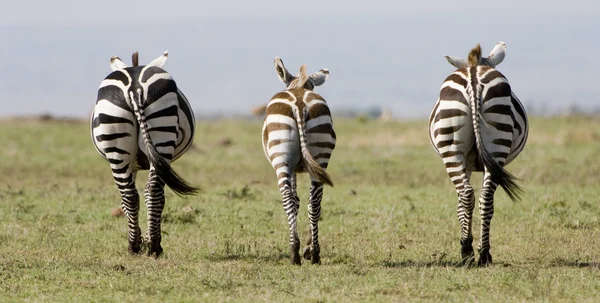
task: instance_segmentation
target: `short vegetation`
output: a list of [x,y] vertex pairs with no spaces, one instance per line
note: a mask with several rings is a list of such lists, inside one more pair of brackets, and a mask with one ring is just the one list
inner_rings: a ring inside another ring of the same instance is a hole
[[[440,159],[429,145],[426,120],[404,122],[334,119],[339,141],[328,169],[336,186],[325,190],[320,228],[321,267],[304,262],[301,267],[289,265],[288,227],[274,173],[262,151],[260,132],[262,121],[223,120],[198,122],[195,147],[174,164],[175,169],[191,183],[202,188],[198,196],[182,198],[167,190],[167,202],[163,216],[163,256],[158,259],[127,254],[126,219],[117,211],[119,196],[108,166],[92,147],[87,122],[8,120],[0,122],[0,295],[2,301],[58,302],[63,301],[132,302],[232,301],[243,302],[270,301],[274,302],[439,301],[462,302],[553,301],[600,302],[600,119],[582,117],[532,118],[528,146],[507,169],[520,178],[525,192],[522,202],[512,203],[501,189],[497,191],[491,236],[493,265],[483,268],[460,266],[459,225],[456,216],[457,198]],[[300,207],[299,230],[303,244],[308,234],[307,202],[309,179],[304,175],[299,178]],[[142,194],[147,172],[138,173],[138,187]],[[140,220],[144,232],[146,210],[142,204]],[[480,220],[476,216],[474,230],[477,241]],[[473,177],[476,190],[482,177],[478,174]]]

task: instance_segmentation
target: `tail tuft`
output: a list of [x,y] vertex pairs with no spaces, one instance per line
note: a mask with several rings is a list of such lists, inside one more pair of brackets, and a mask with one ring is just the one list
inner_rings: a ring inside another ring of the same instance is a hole
[[188,183],[174,170],[170,164],[165,158],[160,155],[154,146],[150,146],[152,147],[147,149],[149,149],[149,157],[151,162],[156,170],[157,173],[166,185],[178,195],[180,196],[187,195],[192,195],[196,194],[200,190],[197,188],[192,186]]
[[515,182],[519,179],[507,171],[498,163],[491,156],[484,147],[484,151],[481,154],[481,160],[492,176],[492,180],[497,184],[503,188],[511,200],[514,202],[520,201],[523,193],[522,188]]
[[[483,89],[475,73],[469,73],[472,80],[467,82],[467,93],[469,96],[468,102],[471,109],[473,127],[475,138],[476,147],[479,155],[479,159],[491,175],[493,182],[502,187],[513,202],[520,200],[523,191],[516,182],[517,178],[504,169],[492,156],[485,146],[481,135],[480,122],[486,123],[481,113],[481,109],[482,93]],[[469,55],[469,63],[472,64],[472,57],[481,55],[479,44],[475,49],[473,49]]]
[[309,173],[312,176],[317,178],[321,182],[332,187],[335,186],[334,185],[328,173],[319,165],[308,151],[309,150],[303,150],[303,157]]
[[469,67],[473,67],[478,66],[481,58],[481,48],[479,42],[470,52],[468,56],[468,63]]
[[156,149],[149,134],[143,109],[142,110],[141,93],[138,89],[138,96],[140,99],[140,103],[136,100],[133,92],[130,92],[131,104],[132,104],[134,113],[138,121],[145,145],[148,152],[148,157],[157,174],[165,184],[180,196],[196,194],[198,192],[198,188],[193,187],[174,171],[170,164]]

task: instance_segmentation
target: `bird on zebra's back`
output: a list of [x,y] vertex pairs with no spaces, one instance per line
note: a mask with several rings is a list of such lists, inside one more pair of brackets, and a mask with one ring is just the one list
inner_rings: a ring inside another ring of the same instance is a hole
[[514,160],[523,149],[527,140],[529,126],[525,109],[513,93],[506,77],[493,67],[499,64],[505,56],[505,43],[499,43],[487,59],[481,57],[481,48],[479,44],[470,52],[466,64],[452,56],[450,63],[455,62],[459,68],[446,78],[442,85],[439,97],[433,108],[429,120],[429,136],[434,149],[443,160],[447,173],[454,184],[458,197],[458,207],[457,214],[461,227],[461,255],[463,264],[470,264],[474,259],[472,228],[472,216],[475,203],[475,193],[469,181],[472,171],[480,171],[484,173],[481,193],[479,197],[479,209],[481,221],[481,236],[478,247],[479,258],[478,265],[483,266],[492,263],[490,251],[490,225],[494,210],[494,194],[497,187],[501,186],[513,201],[519,200],[523,190],[516,182],[516,178],[503,167]]
[[333,186],[333,182],[326,171],[332,152],[335,147],[336,138],[329,108],[324,98],[312,90],[316,87],[324,84],[330,72],[325,68],[309,76],[306,73],[306,65],[302,65],[297,76],[291,75],[280,58],[276,57],[274,62],[276,71],[280,79],[286,86],[285,90],[274,95],[264,111],[266,115],[262,131],[262,144],[266,156],[276,172],[279,188],[283,198],[283,207],[288,219],[290,248],[291,253],[290,260],[292,264],[301,265],[301,260],[299,252],[300,242],[296,224],[300,201],[296,189],[297,173],[308,172],[311,180],[308,214],[310,223],[310,235],[306,246],[303,252],[303,257],[315,264],[320,264],[320,247],[318,239],[318,223],[321,212],[321,203],[324,185]]
[[[495,46],[487,57],[480,57],[479,65],[483,65],[488,66],[494,68],[498,65],[504,60],[506,53],[507,48],[506,47],[506,43],[503,41],[499,41]],[[469,67],[469,63],[465,59],[456,56],[444,55],[448,63],[452,65],[458,69]]]
[[[121,196],[121,205],[128,222],[128,232],[129,252],[140,253],[144,247],[148,254],[158,257],[163,251],[161,244],[161,217],[165,202],[164,189],[165,184],[178,195],[191,195],[196,193],[198,189],[192,186],[173,170],[171,163],[183,155],[192,145],[195,126],[195,118],[188,100],[177,86],[171,75],[162,68],[168,56],[167,52],[144,66],[139,65],[137,52],[132,55],[132,66],[128,67],[119,57],[114,56],[109,60],[112,71],[101,83],[98,92],[97,101],[91,116],[91,137],[96,150],[109,162],[113,177]],[[144,242],[138,223],[139,195],[134,184],[138,170],[150,170],[145,189],[145,203],[148,209],[148,231]]]

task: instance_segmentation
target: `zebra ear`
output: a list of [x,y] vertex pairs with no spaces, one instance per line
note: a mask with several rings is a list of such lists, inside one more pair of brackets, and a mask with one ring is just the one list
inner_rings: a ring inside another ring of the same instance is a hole
[[449,63],[459,69],[462,68],[468,67],[468,65],[467,61],[459,57],[444,55],[444,56],[448,62]]
[[279,78],[286,86],[286,87],[297,77],[295,77],[289,73],[289,72],[284,65],[284,64],[281,58],[277,57],[276,57],[274,61],[274,64],[276,72]]
[[506,45],[503,41],[499,41],[501,42],[498,42],[490,53],[488,57],[488,59],[492,65],[492,67],[494,67],[502,62],[506,54]]
[[116,56],[112,56],[110,60],[110,66],[113,71],[114,71],[126,68],[127,66],[120,58]]
[[327,69],[322,69],[310,76],[309,80],[311,81],[314,86],[319,86],[325,83],[329,75],[329,70]]
[[168,51],[165,51],[161,56],[155,59],[148,64],[148,66],[155,66],[161,68],[162,68],[166,61],[168,56]]

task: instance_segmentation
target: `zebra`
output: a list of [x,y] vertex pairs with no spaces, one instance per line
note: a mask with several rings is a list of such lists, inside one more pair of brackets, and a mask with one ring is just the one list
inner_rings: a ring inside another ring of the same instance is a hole
[[326,81],[330,70],[322,69],[309,77],[306,73],[306,65],[302,65],[298,76],[292,76],[288,71],[280,58],[276,57],[274,62],[276,71],[280,79],[286,86],[285,90],[274,95],[266,107],[264,124],[262,130],[262,145],[266,156],[276,172],[279,187],[283,200],[283,207],[287,215],[289,227],[290,257],[291,264],[300,265],[301,261],[299,252],[300,242],[297,231],[296,221],[300,202],[296,189],[296,173],[308,172],[311,180],[310,193],[310,200],[308,204],[308,211],[311,235],[303,252],[303,257],[315,264],[320,264],[320,248],[318,238],[318,223],[321,213],[321,203],[324,185],[333,186],[333,182],[326,170],[336,142],[336,135],[334,131],[330,111],[324,98],[313,91],[314,87],[322,85]]
[[504,166],[513,161],[524,148],[528,134],[528,123],[524,106],[516,99],[511,97],[512,92],[508,80],[497,70],[489,66],[481,65],[481,48],[479,44],[469,52],[467,67],[460,68],[447,77],[442,86],[439,98],[435,104],[429,118],[429,134],[432,145],[445,164],[446,170],[458,193],[458,205],[457,214],[461,227],[461,255],[463,264],[468,265],[474,260],[473,241],[471,229],[472,214],[475,203],[474,191],[470,184],[470,176],[472,171],[484,171],[482,189],[479,200],[479,209],[481,220],[481,236],[478,249],[479,255],[478,266],[485,266],[492,262],[490,251],[490,225],[493,214],[493,197],[497,186],[501,186],[513,201],[519,201],[522,191],[514,176],[505,170]]
[[[132,54],[132,67],[128,67],[119,57],[114,56],[109,60],[112,71],[101,83],[98,92],[97,100],[91,116],[91,138],[96,149],[110,164],[114,180],[121,194],[121,204],[128,221],[128,251],[133,254],[141,253],[142,246],[147,247],[147,255],[158,257],[163,251],[161,244],[161,215],[165,204],[164,185],[169,186],[177,195],[189,195],[197,193],[197,189],[189,184],[172,169],[170,163],[176,160],[191,147],[194,135],[195,119],[190,104],[169,73],[162,68],[169,54],[166,50],[162,55],[143,67],[138,65],[138,52]],[[137,170],[150,170],[145,189],[145,202],[148,209],[148,231],[144,245],[138,223],[139,195],[135,185]]]

